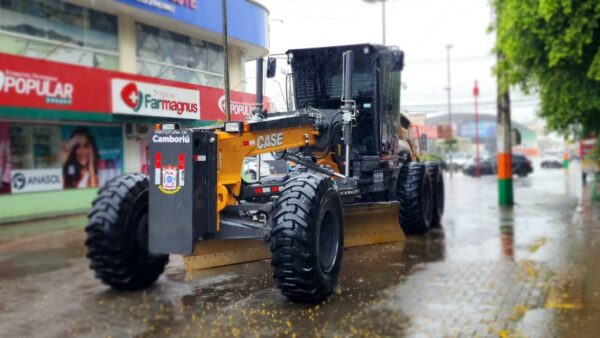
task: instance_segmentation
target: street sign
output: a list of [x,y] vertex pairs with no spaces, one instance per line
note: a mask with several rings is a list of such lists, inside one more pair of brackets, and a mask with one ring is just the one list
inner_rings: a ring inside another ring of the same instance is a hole
[[453,138],[453,131],[451,126],[446,124],[444,125],[438,125],[437,128],[437,133],[438,139],[441,139],[448,140]]

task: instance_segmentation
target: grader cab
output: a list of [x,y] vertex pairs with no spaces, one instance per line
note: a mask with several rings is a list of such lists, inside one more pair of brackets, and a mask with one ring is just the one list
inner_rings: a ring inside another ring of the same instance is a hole
[[[420,162],[413,140],[407,134],[411,122],[400,113],[400,77],[403,66],[403,53],[395,48],[365,44],[359,45],[293,50],[286,52],[292,71],[296,110],[264,115],[261,90],[259,90],[255,118],[248,122],[226,122],[222,127],[213,129],[184,129],[175,123],[163,123],[150,137],[151,168],[149,178],[135,173],[111,180],[99,192],[89,216],[87,246],[92,268],[103,282],[117,289],[137,290],[153,284],[164,270],[169,254],[186,255],[186,263],[212,259],[201,253],[208,247],[230,250],[227,263],[266,257],[262,249],[242,247],[249,242],[266,241],[270,250],[274,277],[281,292],[290,299],[301,301],[319,301],[331,294],[337,282],[345,246],[395,241],[402,237],[399,222],[406,233],[423,233],[440,224],[443,211],[443,176],[437,164]],[[246,183],[241,176],[245,158],[266,153],[295,163],[301,168],[285,175],[273,175]],[[371,238],[361,241],[360,232],[371,233]],[[258,88],[262,88],[262,69],[259,70]],[[392,225],[393,229],[381,228],[381,223]],[[240,258],[241,251],[255,253]]]

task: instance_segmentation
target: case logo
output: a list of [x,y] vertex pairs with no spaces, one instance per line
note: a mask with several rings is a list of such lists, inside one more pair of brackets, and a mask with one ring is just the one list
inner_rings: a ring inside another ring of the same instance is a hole
[[155,154],[155,184],[162,193],[169,195],[175,194],[181,190],[184,185],[185,154],[179,154],[179,166],[169,165],[162,166],[162,157],[160,152],[155,153]]
[[279,133],[275,133],[264,135],[260,135],[257,137],[256,144],[257,149],[262,149],[271,148],[275,147],[280,146],[283,144],[283,134],[284,133],[280,132]]

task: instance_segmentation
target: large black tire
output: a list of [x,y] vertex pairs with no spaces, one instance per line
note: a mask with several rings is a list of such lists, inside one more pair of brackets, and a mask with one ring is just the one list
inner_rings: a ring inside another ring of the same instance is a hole
[[430,163],[426,163],[426,167],[432,182],[433,198],[433,214],[431,223],[431,227],[436,228],[441,226],[441,220],[443,216],[444,210],[445,197],[444,180],[443,172],[438,163],[428,162]]
[[88,215],[88,224],[86,228],[87,238],[85,244],[88,250],[87,256],[90,260],[90,268],[95,272],[95,276],[104,283],[117,290],[140,290],[152,285],[164,271],[169,259],[168,255],[153,255],[148,252],[148,193],[149,185],[147,177],[139,174],[127,174],[116,178],[108,182],[99,192]]
[[291,300],[305,302],[318,302],[330,295],[336,286],[341,265],[344,245],[344,225],[342,201],[330,178],[307,173],[295,176],[286,181],[274,208],[273,225],[271,233],[271,244],[273,275],[282,294]]
[[408,165],[403,165],[400,171],[398,186],[398,195],[400,203],[400,211],[399,213],[400,223],[405,233],[412,234],[423,234],[429,231],[432,223],[433,213],[433,197],[432,182],[425,165],[418,162],[413,162]]

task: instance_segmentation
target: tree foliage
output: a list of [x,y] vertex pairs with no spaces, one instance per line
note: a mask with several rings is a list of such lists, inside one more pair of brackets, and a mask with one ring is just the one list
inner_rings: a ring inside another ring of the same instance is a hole
[[512,85],[520,85],[527,92],[534,90],[539,93],[541,100],[540,115],[547,120],[548,127],[553,130],[567,133],[582,125],[585,132],[600,132],[600,1],[596,0],[493,0],[497,16],[497,49],[502,55],[496,70],[500,76],[500,82],[505,89]]

